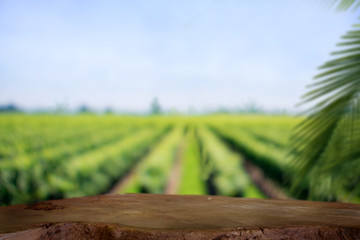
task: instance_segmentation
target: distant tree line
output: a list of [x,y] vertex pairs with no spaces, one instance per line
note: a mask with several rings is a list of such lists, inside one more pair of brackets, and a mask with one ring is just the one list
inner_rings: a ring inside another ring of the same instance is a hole
[[205,110],[198,110],[193,107],[189,107],[188,111],[179,111],[174,107],[168,110],[162,108],[161,104],[157,97],[152,99],[152,100],[147,111],[118,111],[109,106],[102,109],[103,110],[98,110],[86,104],[81,105],[75,109],[71,110],[68,106],[61,105],[57,105],[53,108],[38,109],[32,110],[28,110],[21,108],[15,104],[11,103],[3,105],[0,105],[0,113],[20,113],[20,112],[36,114],[105,114],[109,115],[113,114],[128,115],[151,115],[155,116],[160,115],[194,115],[229,114],[263,114],[278,115],[291,114],[285,110],[280,109],[270,110],[264,108],[260,105],[253,101],[246,103],[241,106],[229,107],[221,106],[217,108]]
[[19,107],[14,104],[10,103],[11,104],[4,105],[0,105],[0,113],[11,113],[22,112],[22,111]]

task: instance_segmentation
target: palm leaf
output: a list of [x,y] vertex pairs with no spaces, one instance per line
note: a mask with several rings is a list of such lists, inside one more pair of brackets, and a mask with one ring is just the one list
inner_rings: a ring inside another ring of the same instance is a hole
[[360,7],[360,1],[358,0],[328,0],[326,1],[321,1],[321,4],[325,5],[331,8],[334,8],[339,11],[345,11],[350,9],[354,11]]
[[[310,102],[316,102],[314,106],[304,113],[309,117],[301,123],[295,129],[291,144],[294,164],[299,170],[294,179],[294,191],[300,191],[305,186],[304,182],[310,182],[310,196],[314,199],[342,200],[346,201],[360,196],[360,80],[360,25],[354,25],[353,30],[349,32],[343,37],[344,41],[337,45],[346,48],[332,54],[338,58],[327,62],[319,68],[322,72],[315,77],[315,83],[309,86],[311,90],[303,96],[302,104]],[[341,10],[359,6],[360,1],[334,1],[333,3]]]

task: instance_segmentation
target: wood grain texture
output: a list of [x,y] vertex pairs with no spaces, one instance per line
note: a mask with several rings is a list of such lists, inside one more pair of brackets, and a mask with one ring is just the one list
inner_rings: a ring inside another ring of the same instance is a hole
[[354,204],[316,202],[291,200],[269,200],[234,198],[215,196],[191,196],[135,194],[114,195],[110,194],[91,197],[78,198],[48,201],[30,205],[17,205],[0,208],[0,240],[7,239],[214,239],[342,239],[360,239],[360,205]]

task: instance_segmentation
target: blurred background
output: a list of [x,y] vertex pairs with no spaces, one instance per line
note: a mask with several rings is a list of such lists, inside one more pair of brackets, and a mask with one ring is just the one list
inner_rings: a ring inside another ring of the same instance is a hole
[[100,112],[107,108],[128,112],[147,112],[150,102],[156,97],[166,111],[176,110],[182,112],[212,110],[222,107],[235,108],[245,105],[257,104],[268,110],[280,110],[297,111],[294,107],[315,74],[317,67],[327,60],[339,38],[356,21],[357,13],[336,13],[312,1],[297,1],[286,3],[279,1],[242,2],[229,0],[221,1],[205,1],[101,1],[55,1],[50,3],[46,1],[0,1],[0,12],[0,75],[0,101],[2,105],[13,104],[26,110],[54,110],[58,108],[73,111],[84,105]]
[[[294,178],[299,169],[291,160],[303,147],[290,151],[289,144],[293,128],[305,119],[306,114],[301,114],[308,106],[296,107],[320,65],[332,58],[329,53],[334,50],[337,42],[358,20],[359,10],[336,13],[317,1],[237,1],[233,0],[185,1],[14,1],[0,0],[0,205],[35,202],[40,200],[111,193],[137,192],[179,194],[212,194],[241,197],[274,198],[293,198],[334,201],[359,202],[359,195],[349,181],[333,190],[332,180],[324,177],[315,191],[311,191],[312,178],[307,176],[298,181]],[[294,182],[301,190],[293,191]]]

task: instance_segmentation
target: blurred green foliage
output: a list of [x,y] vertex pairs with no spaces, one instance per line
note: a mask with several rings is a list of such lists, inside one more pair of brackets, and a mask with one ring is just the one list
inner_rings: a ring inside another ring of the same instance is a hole
[[[249,161],[261,169],[266,177],[277,184],[287,195],[291,196],[290,188],[297,170],[291,163],[287,151],[287,145],[293,127],[303,120],[303,118],[287,116],[237,115],[217,115],[192,117],[178,116],[163,116],[137,117],[110,115],[71,115],[67,116],[45,115],[0,115],[0,198],[1,204],[29,203],[41,200],[68,197],[94,195],[108,192],[119,182],[129,176],[128,180],[118,192],[135,192],[164,193],[172,175],[176,158],[180,159],[180,176],[175,191],[180,194],[216,194],[230,196],[262,198],[266,196],[254,182],[244,167],[245,161]],[[332,200],[358,202],[358,196],[350,198],[350,192],[342,188]],[[326,188],[328,182],[319,180],[318,187]],[[307,179],[301,182],[305,188],[309,187],[311,182]],[[300,197],[306,199],[309,193],[305,190]],[[326,199],[323,194],[318,199]]]

